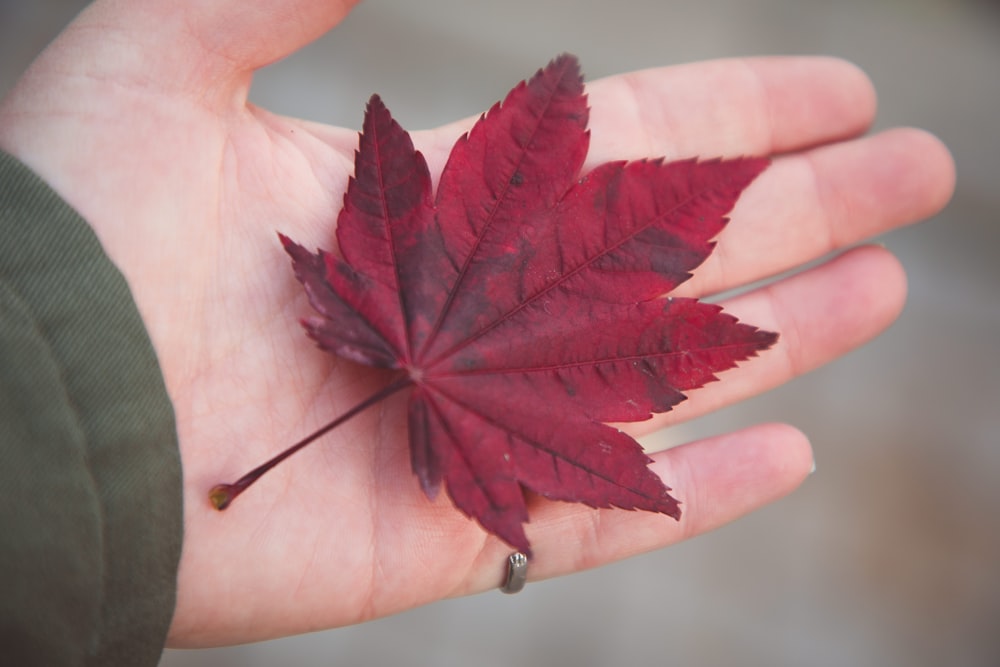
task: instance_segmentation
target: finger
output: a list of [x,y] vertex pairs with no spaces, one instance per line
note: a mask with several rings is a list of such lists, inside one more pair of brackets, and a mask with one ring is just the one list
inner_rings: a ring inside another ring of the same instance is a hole
[[870,137],[827,146],[778,159],[741,197],[712,255],[675,294],[699,296],[715,293],[772,276],[889,230],[931,216],[943,208],[953,193],[955,178],[954,164],[946,147],[934,137],[920,130],[898,129]]
[[647,70],[597,81],[588,85],[593,135],[589,160],[593,163],[609,160],[664,156],[668,159],[696,156],[766,155],[796,150],[857,135],[868,128],[874,117],[876,104],[873,86],[861,70],[842,60],[816,57],[727,59]]
[[[588,82],[586,88],[590,110],[591,140],[586,169],[610,160],[662,157],[669,159],[697,156],[773,155],[858,135],[868,128],[874,117],[876,102],[872,83],[857,67],[839,59],[820,57],[771,57],[767,58],[726,59],[644,70]],[[417,141],[437,170],[442,164],[456,137],[469,129],[476,118],[468,118],[430,132],[418,134]]]
[[740,368],[723,373],[720,380],[688,393],[690,397],[673,410],[628,429],[634,432],[647,433],[667,425],[687,420],[764,392],[818,367],[869,341],[892,323],[902,310],[906,292],[906,277],[898,260],[882,247],[866,246],[851,250],[825,264],[721,303],[726,310],[741,320],[778,333],[780,338],[774,347],[740,364]]
[[[792,427],[781,424],[765,424],[722,436],[687,444],[655,455],[651,468],[672,486],[672,493],[682,500],[682,516],[679,522],[659,514],[618,510],[593,510],[577,504],[560,503],[539,499],[530,510],[532,519],[526,528],[535,553],[528,567],[529,581],[576,572],[670,545],[717,528],[790,493],[806,478],[812,468],[812,452],[806,437]],[[503,572],[509,548],[497,542],[484,551],[475,569],[475,581],[470,582],[470,591],[496,586]]]

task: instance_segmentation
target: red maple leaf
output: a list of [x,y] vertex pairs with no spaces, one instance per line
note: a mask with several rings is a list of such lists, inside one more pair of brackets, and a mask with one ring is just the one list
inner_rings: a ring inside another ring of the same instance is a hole
[[379,394],[237,482],[214,488],[212,498],[220,509],[270,467],[342,421],[394,391],[409,389],[408,421],[413,470],[427,495],[433,497],[443,484],[456,507],[514,547],[527,553],[525,488],[549,498],[603,507],[650,510],[680,519],[680,508],[636,441],[605,423],[639,421],[668,410],[722,371],[772,345],[778,336],[736,321],[717,306],[686,298],[663,298],[707,258],[740,192],[769,164],[763,159],[609,162],[580,176],[589,141],[586,99],[576,58],[564,55],[515,88],[455,143],[434,196],[425,160],[376,95],[368,103],[355,166],[335,228],[339,253],[311,252],[282,235],[281,240],[317,314],[303,322],[309,334],[324,350],[363,364],[399,370],[399,378]]

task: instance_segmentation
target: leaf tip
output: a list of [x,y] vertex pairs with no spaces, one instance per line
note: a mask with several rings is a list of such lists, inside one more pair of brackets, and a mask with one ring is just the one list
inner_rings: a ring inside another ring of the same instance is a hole
[[664,503],[663,508],[658,511],[663,514],[679,522],[682,516],[681,502],[668,493],[665,493]]
[[751,183],[771,165],[772,161],[769,157],[763,156],[748,156],[740,159],[741,163],[744,167],[747,178],[746,186]]
[[761,329],[758,329],[755,336],[757,345],[757,350],[762,351],[767,350],[777,343],[780,337],[779,333]]
[[581,74],[581,66],[578,57],[571,53],[563,52],[551,60],[546,68],[559,69],[563,69],[568,73],[573,72],[580,76]]

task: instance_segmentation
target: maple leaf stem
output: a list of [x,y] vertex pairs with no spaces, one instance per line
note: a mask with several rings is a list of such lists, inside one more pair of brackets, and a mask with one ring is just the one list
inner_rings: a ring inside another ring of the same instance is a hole
[[411,376],[405,376],[389,384],[341,415],[249,472],[233,483],[215,485],[209,492],[209,498],[213,506],[218,510],[225,510],[234,499],[270,470],[300,450],[363,411],[393,394],[413,384]]

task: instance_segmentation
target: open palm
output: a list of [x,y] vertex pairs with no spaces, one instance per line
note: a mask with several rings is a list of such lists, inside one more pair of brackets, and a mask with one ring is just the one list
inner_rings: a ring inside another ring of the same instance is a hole
[[[318,351],[303,335],[297,320],[310,311],[276,236],[277,230],[310,247],[333,247],[332,225],[352,168],[357,132],[278,117],[246,103],[252,71],[300,47],[339,21],[351,5],[315,0],[274,0],[258,3],[219,2],[181,10],[94,4],[44,53],[0,109],[0,144],[38,172],[92,224],[109,255],[124,273],[152,337],[175,409],[185,478],[185,534],[171,642],[186,646],[246,641],[357,622],[434,600],[497,586],[510,548],[458,513],[444,495],[429,502],[410,471],[405,424],[405,398],[397,395],[357,417],[271,473],[223,514],[213,510],[206,497],[211,485],[231,480],[373,393],[387,377]],[[678,292],[703,297],[774,275],[878,233],[931,214],[948,200],[953,182],[951,159],[938,141],[917,130],[897,130],[859,139],[873,118],[875,98],[865,77],[846,63],[825,59],[757,59],[703,63],[621,76],[589,84],[592,138],[589,162],[655,156],[777,155],[774,165],[744,194],[714,254]],[[533,498],[528,533],[534,548],[532,578],[569,573],[682,540],[725,523],[792,490],[811,469],[807,440],[789,426],[770,424],[661,452],[653,466],[686,504],[680,523],[656,514],[596,510]],[[906,282],[897,262],[880,247],[859,247],[820,266],[726,302],[733,315],[783,334],[776,348],[701,391],[673,412],[640,426],[645,430],[686,419],[763,391],[836,357],[876,335],[899,314]],[[436,175],[468,121],[413,135]]]

